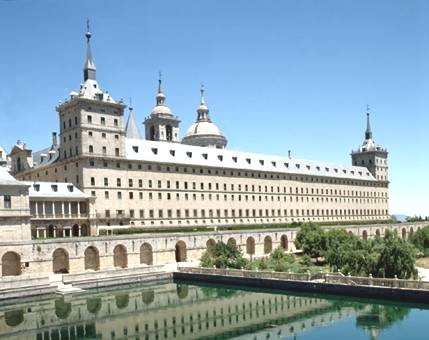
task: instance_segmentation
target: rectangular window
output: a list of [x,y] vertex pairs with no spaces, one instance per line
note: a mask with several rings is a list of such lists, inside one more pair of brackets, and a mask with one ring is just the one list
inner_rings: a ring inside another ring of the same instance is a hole
[[131,179],[129,179],[129,187],[133,187],[133,180]]
[[139,216],[140,218],[144,218],[144,211],[145,210],[141,209],[139,211]]
[[115,156],[119,156],[119,148],[115,148]]
[[117,187],[121,187],[121,178],[117,178]]
[[91,145],[89,145],[89,153],[93,153],[93,146]]
[[87,121],[88,123],[92,123],[92,116],[90,115],[87,116]]
[[139,179],[138,184],[141,189],[143,186],[143,180],[141,179]]
[[109,199],[109,192],[107,191],[105,191],[105,199]]
[[134,218],[134,209],[130,209],[129,214],[130,212],[130,218]]
[[117,127],[118,125],[118,119],[114,119],[114,126]]
[[11,196],[9,195],[4,195],[4,208],[9,209],[11,208]]
[[102,148],[102,153],[105,154],[107,153],[107,148],[108,147],[104,146]]
[[95,184],[95,177],[91,177],[90,182],[91,180],[91,185],[94,186]]
[[108,179],[106,176],[104,179],[104,186],[108,186]]
[[121,192],[117,192],[117,197],[118,199],[122,199],[122,193]]
[[105,125],[106,124],[105,117],[101,117],[100,122],[101,125]]

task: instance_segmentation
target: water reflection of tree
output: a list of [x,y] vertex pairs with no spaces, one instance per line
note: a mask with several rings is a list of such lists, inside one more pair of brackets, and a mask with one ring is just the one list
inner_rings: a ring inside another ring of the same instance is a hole
[[390,328],[394,324],[405,319],[410,312],[410,308],[400,306],[382,305],[374,305],[367,311],[363,311],[356,319],[356,323],[357,327],[364,329],[369,335],[371,339],[377,339],[379,334],[381,331]]
[[219,287],[201,287],[202,294],[206,297],[216,297],[220,298],[229,297],[234,295],[237,294],[237,290]]

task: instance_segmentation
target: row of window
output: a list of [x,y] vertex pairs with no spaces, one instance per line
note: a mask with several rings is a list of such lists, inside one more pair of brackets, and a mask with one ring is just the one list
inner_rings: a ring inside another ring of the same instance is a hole
[[[387,199],[351,198],[315,197],[302,197],[295,196],[295,202],[313,202],[349,203],[387,203]],[[235,197],[239,202],[243,200],[247,202],[250,198],[251,201],[258,201],[260,202],[264,200],[274,202],[275,200],[274,196],[260,195],[238,195],[230,194],[232,195],[223,194],[223,200],[228,202],[228,196],[230,201],[235,201]],[[159,200],[166,199],[171,200],[174,195],[170,193],[164,193],[158,192],[157,196]],[[197,200],[197,194],[195,193],[191,194],[185,193],[182,196],[184,200],[189,200],[191,196],[193,200]],[[210,201],[214,198],[219,202],[221,195],[219,194],[208,194],[207,196]],[[104,191],[104,199],[110,199],[110,191]],[[134,199],[134,194],[138,192],[129,191],[128,193],[129,199]],[[117,191],[116,194],[118,199],[122,199],[123,195],[122,191]],[[148,199],[150,200],[154,199],[154,192],[148,192]],[[205,194],[199,194],[199,199],[203,201],[205,200],[206,196]],[[138,194],[139,199],[143,201],[143,192],[139,191]],[[175,196],[176,200],[180,200],[180,194],[176,192]],[[91,196],[96,197],[96,191],[91,191]],[[281,202],[281,197],[277,195],[277,201]],[[287,203],[287,198],[285,195],[282,200]],[[294,201],[293,197],[290,197],[289,201],[292,202]]]
[[[67,128],[78,127],[79,124],[77,115],[74,118],[74,125],[71,123],[73,123],[73,119],[71,118],[68,119],[68,123],[67,125],[67,120],[63,120],[63,130],[66,130]],[[87,115],[87,123],[90,124],[95,124],[97,123],[93,122],[94,120],[92,115]],[[100,118],[99,125],[104,126],[106,126],[106,117],[101,116]],[[113,121],[113,125],[114,127],[118,127],[119,125],[119,120],[116,118],[114,118]]]
[[[328,178],[313,176],[291,175],[283,175],[263,172],[231,171],[207,168],[202,168],[171,166],[151,165],[153,164],[144,165],[140,163],[126,163],[125,167],[129,170],[140,170],[162,172],[191,173],[193,174],[225,176],[236,177],[245,177],[267,179],[289,180],[307,182],[350,185],[371,186],[385,186],[385,184],[367,181],[357,181],[346,179],[332,178]],[[99,164],[106,168],[110,167],[109,162],[103,161],[101,164],[94,160],[90,160],[88,164],[92,167],[98,166]],[[114,167],[118,169],[122,168],[121,163],[117,162]]]
[[[151,189],[155,187],[155,183],[157,189],[172,189],[174,183],[175,190],[211,190],[236,191],[241,192],[243,188],[245,192],[260,192],[270,193],[285,194],[290,193],[288,194],[315,195],[356,196],[363,197],[387,197],[387,192],[348,190],[344,190],[317,188],[302,188],[295,187],[295,192],[291,186],[288,191],[286,186],[284,186],[282,191],[280,186],[255,185],[230,184],[229,186],[224,182],[222,186],[220,183],[208,183],[200,182],[199,185],[195,182],[189,182],[185,181],[181,183],[180,181],[174,181],[166,180],[163,188],[162,181],[157,179],[157,181],[149,179],[147,183],[148,188]],[[132,179],[128,179],[128,187],[133,188],[135,184],[139,188],[143,188],[143,180],[139,179],[135,181]],[[116,178],[116,187],[122,187],[123,182],[123,178]],[[96,186],[96,177],[90,177],[90,186]],[[109,177],[103,177],[103,183],[105,187],[109,186]]]
[[[138,210],[138,216],[136,215],[136,211],[133,209],[129,209],[129,218],[139,218],[143,219],[148,218],[152,219],[155,218],[210,218],[232,218],[255,217],[327,217],[350,216],[383,216],[388,214],[387,210],[381,209],[295,209],[276,209],[202,209],[160,209],[156,210],[152,209],[147,210],[148,216],[145,217],[145,210],[143,209]],[[116,215],[120,217],[125,215],[123,210],[116,210]],[[111,217],[111,213],[110,210],[105,210],[105,217]]]

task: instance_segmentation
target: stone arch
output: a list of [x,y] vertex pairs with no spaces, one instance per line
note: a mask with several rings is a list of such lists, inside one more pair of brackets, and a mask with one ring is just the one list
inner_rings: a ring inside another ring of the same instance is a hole
[[266,236],[264,239],[264,254],[268,254],[271,253],[272,249],[272,238],[270,236]]
[[216,243],[217,242],[213,239],[209,239],[206,243],[206,247],[208,251],[210,249],[214,247],[215,247]]
[[231,237],[227,240],[227,244],[230,245],[236,246],[236,242],[235,238]]
[[55,235],[55,229],[56,229],[54,225],[52,225],[52,224],[48,226],[47,231],[47,237],[49,238],[53,238]]
[[376,237],[380,237],[381,233],[380,234],[380,229],[377,228],[376,231]]
[[402,228],[402,239],[405,240],[407,235],[406,228]]
[[67,251],[65,249],[61,248],[57,248],[53,253],[52,258],[53,256],[53,272],[56,274],[60,274],[69,273],[69,255]]
[[129,303],[129,295],[127,294],[122,294],[120,295],[115,295],[115,302],[118,309],[122,309],[127,307]]
[[186,247],[186,243],[184,241],[180,240],[176,243],[175,250],[175,256],[176,262],[182,262],[186,261],[187,253]]
[[20,255],[15,252],[11,251],[5,253],[2,257],[1,262],[2,260],[2,276],[14,276],[21,275],[21,260]]
[[152,246],[148,243],[146,242],[142,244],[140,248],[140,263],[143,264],[149,265],[153,265],[153,253]]
[[149,139],[153,141],[156,139],[155,131],[155,127],[152,125],[151,127],[150,125],[149,134]]
[[154,296],[155,296],[154,290],[147,290],[142,292],[142,298],[143,302],[147,305],[151,304],[154,300]]
[[86,300],[87,307],[87,311],[92,314],[96,314],[101,309],[102,305],[102,303],[101,298],[90,298]]
[[91,269],[90,270],[98,271],[100,268],[99,252],[97,248],[93,246],[90,246],[85,249],[84,256],[85,270]]
[[251,236],[247,238],[246,243],[246,253],[250,255],[254,255],[255,253],[255,239]]
[[362,234],[362,238],[363,240],[367,240],[368,238],[368,234],[366,230],[363,230]]
[[4,318],[6,325],[8,325],[10,327],[15,327],[22,323],[24,320],[24,313],[22,309],[17,309],[19,310],[14,310],[8,311],[4,313]]
[[385,228],[384,231],[384,237],[386,237],[390,234],[390,230],[387,228]]
[[78,237],[79,235],[79,226],[76,224],[72,226],[72,236],[74,237]]
[[411,239],[412,238],[414,234],[414,230],[412,226],[409,230],[409,234],[408,238]]
[[283,248],[286,252],[288,249],[288,239],[287,235],[283,234],[280,239],[280,244],[281,248]]
[[127,254],[127,250],[125,246],[121,244],[117,245],[116,245],[113,252],[114,252],[114,267],[125,268],[127,268],[128,262]]
[[88,236],[90,235],[89,230],[89,226],[88,226],[85,224],[84,223],[81,227],[81,236]]

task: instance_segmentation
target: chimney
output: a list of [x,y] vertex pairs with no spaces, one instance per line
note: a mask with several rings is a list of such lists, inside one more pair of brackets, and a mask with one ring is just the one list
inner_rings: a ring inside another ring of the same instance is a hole
[[57,146],[57,134],[56,132],[52,132],[52,144],[53,146]]
[[288,150],[288,158],[291,159],[291,150]]

